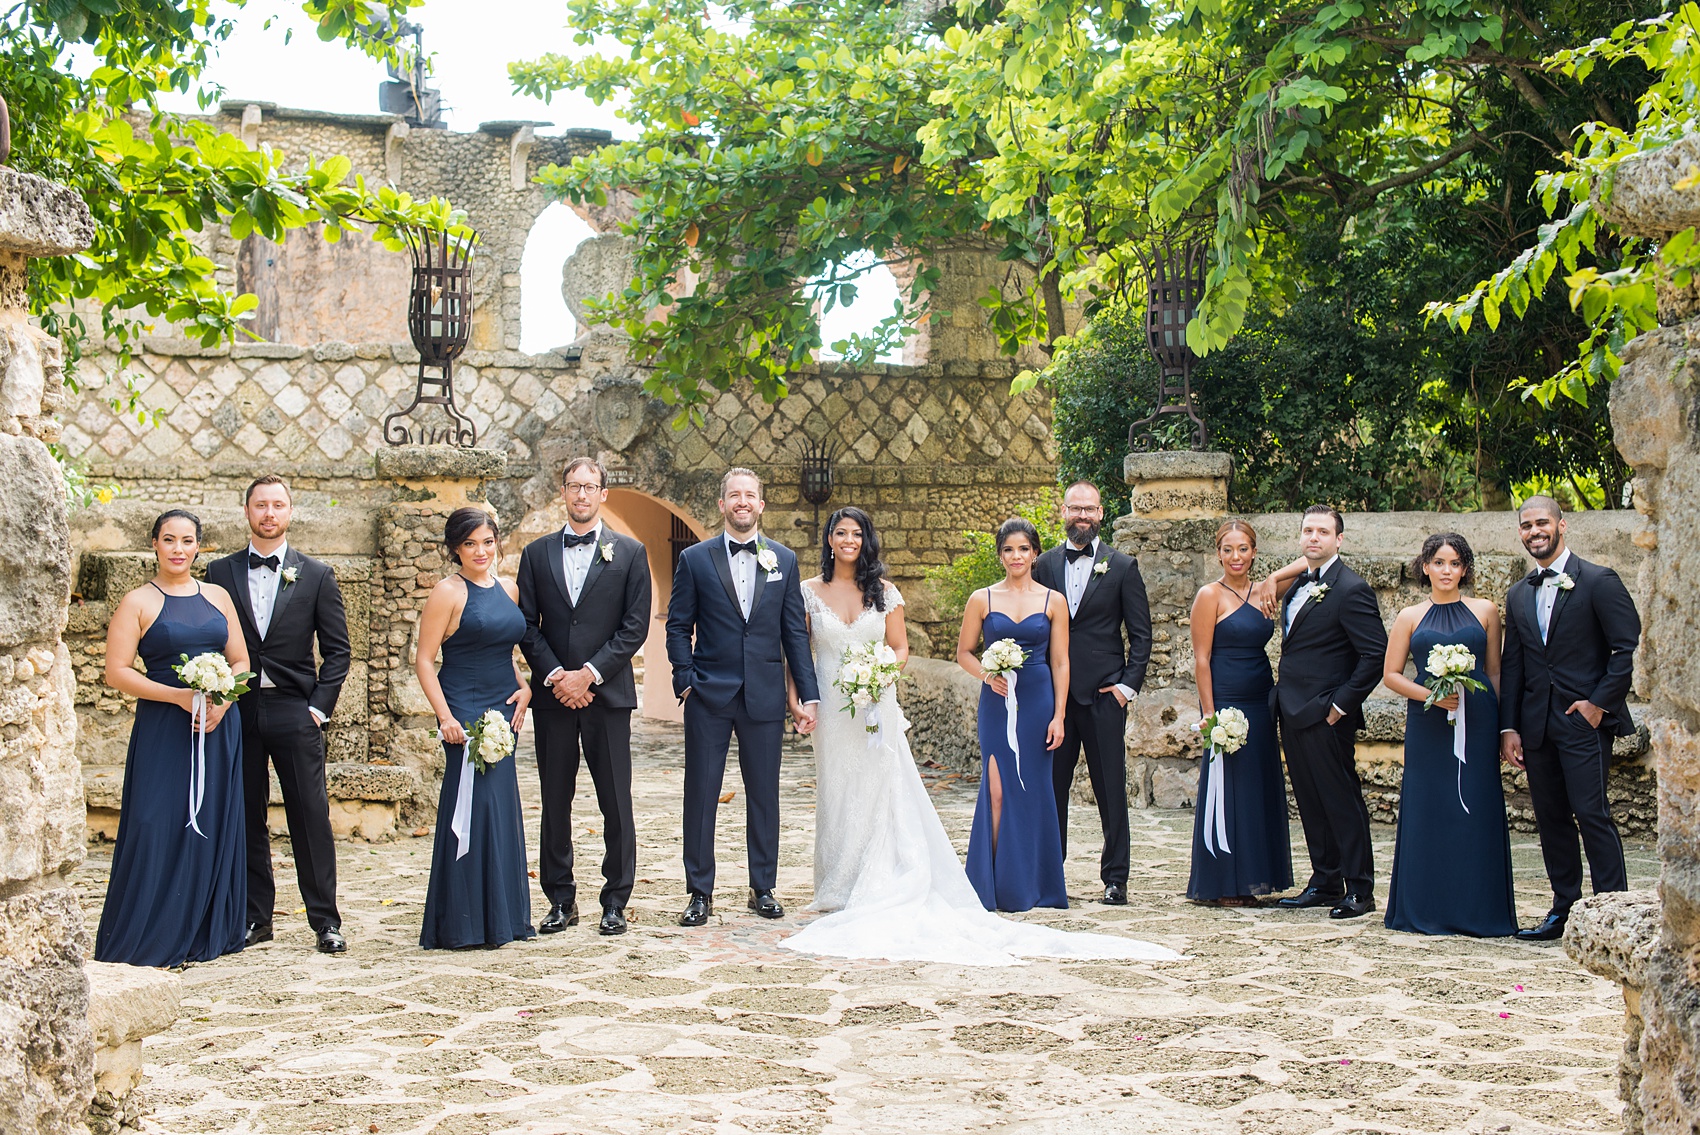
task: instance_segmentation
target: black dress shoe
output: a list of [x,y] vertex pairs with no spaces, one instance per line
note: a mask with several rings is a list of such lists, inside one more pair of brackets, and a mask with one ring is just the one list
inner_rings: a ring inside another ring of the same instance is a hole
[[750,909],[761,917],[769,919],[777,919],[782,917],[784,913],[783,908],[774,896],[772,890],[758,890],[752,889],[748,905]]
[[1331,908],[1329,915],[1332,919],[1347,919],[1359,917],[1374,910],[1375,903],[1372,895],[1348,894],[1336,905]]
[[679,925],[683,927],[699,927],[705,925],[712,911],[712,901],[708,896],[692,893],[686,908],[679,918]]
[[1523,941],[1553,941],[1561,938],[1567,923],[1567,914],[1550,913],[1540,924],[1532,928],[1518,930],[1515,935],[1516,939]]
[[273,927],[271,923],[256,923],[248,926],[245,938],[245,947],[251,947],[263,942],[272,941],[274,937]]
[[330,954],[339,954],[345,952],[347,948],[347,943],[339,927],[334,926],[321,929],[317,935],[317,948],[319,952]]
[[1102,903],[1109,905],[1126,905],[1128,900],[1125,884],[1110,883],[1106,884]]
[[540,933],[548,934],[557,933],[569,926],[576,926],[579,922],[579,914],[576,902],[564,906],[558,903],[552,904],[549,912],[539,924],[538,929]]
[[1339,902],[1344,896],[1343,892],[1335,893],[1327,893],[1316,887],[1310,886],[1299,894],[1278,900],[1275,905],[1285,909],[1300,909],[1328,905]]
[[605,907],[598,925],[598,933],[605,936],[624,934],[628,926],[626,918],[622,909],[617,907]]

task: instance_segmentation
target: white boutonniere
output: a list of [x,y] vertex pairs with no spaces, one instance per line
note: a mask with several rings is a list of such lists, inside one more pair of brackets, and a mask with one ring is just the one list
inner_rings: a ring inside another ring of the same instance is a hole
[[299,567],[293,565],[282,568],[280,572],[280,577],[282,581],[282,586],[286,587],[296,582],[299,575]]
[[1320,603],[1331,589],[1330,585],[1323,583],[1319,583],[1314,586],[1311,597],[1313,602]]
[[600,546],[600,553],[604,562],[612,563],[614,557],[615,543],[611,540],[603,542]]
[[759,550],[756,557],[758,566],[761,570],[770,575],[778,571],[778,559],[776,553],[769,547],[764,545]]
[[1109,562],[1107,559],[1098,561],[1095,563],[1092,570],[1094,575],[1103,575],[1107,573]]
[[1560,571],[1555,574],[1553,578],[1554,584],[1557,589],[1561,591],[1570,591],[1575,585],[1574,580],[1568,573]]

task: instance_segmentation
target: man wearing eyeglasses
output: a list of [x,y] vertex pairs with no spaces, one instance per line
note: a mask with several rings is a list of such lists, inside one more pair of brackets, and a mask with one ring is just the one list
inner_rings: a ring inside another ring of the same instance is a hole
[[1083,480],[1066,489],[1061,510],[1068,540],[1040,556],[1033,570],[1034,579],[1065,596],[1070,614],[1069,651],[1070,687],[1065,716],[1065,738],[1053,758],[1053,783],[1060,830],[1066,858],[1069,796],[1079,756],[1083,748],[1104,834],[1101,868],[1105,904],[1125,905],[1130,861],[1130,835],[1126,781],[1125,731],[1128,705],[1142,687],[1153,641],[1147,595],[1136,560],[1099,540],[1104,513],[1098,488]]
[[564,528],[532,542],[523,551],[518,575],[519,603],[527,625],[521,647],[532,671],[532,707],[542,801],[539,846],[539,883],[552,906],[537,928],[543,933],[556,933],[579,922],[571,836],[571,814],[582,748],[603,818],[605,852],[599,933],[609,936],[627,931],[625,912],[635,877],[635,832],[631,793],[630,720],[638,701],[631,661],[648,636],[652,586],[645,545],[604,525],[599,512],[607,497],[605,469],[594,458],[578,457],[568,462],[563,475],[562,496],[568,519]]

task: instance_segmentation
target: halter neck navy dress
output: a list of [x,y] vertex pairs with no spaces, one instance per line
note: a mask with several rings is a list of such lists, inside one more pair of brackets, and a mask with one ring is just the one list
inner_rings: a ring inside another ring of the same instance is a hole
[[1055,712],[1055,693],[1047,657],[1052,621],[1042,610],[1018,621],[1002,612],[989,609],[981,631],[986,644],[1013,637],[1028,654],[1016,680],[1018,762],[1007,741],[1007,703],[987,685],[982,687],[978,717],[980,752],[995,760],[1002,790],[1002,807],[995,853],[992,842],[989,778],[982,777],[964,870],[986,909],[1016,912],[1038,907],[1067,908],[1062,848],[1051,778],[1052,754],[1045,746],[1047,728]]
[[[189,807],[194,736],[190,714],[174,704],[138,699],[126,760],[120,820],[107,893],[96,938],[95,957],[98,961],[164,968],[208,960],[243,949],[245,937],[246,883],[245,829],[241,773],[242,726],[239,707],[231,705],[217,728],[205,737],[205,791],[192,828]],[[177,597],[162,591],[164,606],[137,646],[151,680],[180,689],[185,685],[172,669],[182,656],[224,651],[230,634],[226,617],[200,593]]]
[[[468,853],[458,856],[459,840],[450,827],[459,797],[464,745],[445,745],[446,759],[420,943],[422,948],[497,947],[514,940],[533,938],[527,858],[514,755],[470,776],[472,796]],[[492,708],[511,720],[514,707],[506,703],[517,688],[512,654],[525,629],[523,614],[499,583],[486,588],[466,583],[467,600],[457,630],[443,642],[439,682],[454,718],[466,725]]]
[[[1212,691],[1216,709],[1235,707],[1246,713],[1249,729],[1247,741],[1238,752],[1222,755],[1219,761],[1202,760],[1196,801],[1192,861],[1187,898],[1201,901],[1269,894],[1289,888],[1293,880],[1285,785],[1269,696],[1274,682],[1265,648],[1274,631],[1274,622],[1245,602],[1215,625],[1210,657]],[[1214,777],[1221,776],[1227,850],[1215,846],[1205,840],[1206,802]]]
[[1454,726],[1441,708],[1424,709],[1422,701],[1408,701],[1404,764],[1394,859],[1384,922],[1391,929],[1428,934],[1461,934],[1485,937],[1510,936],[1517,931],[1509,839],[1498,751],[1498,702],[1484,670],[1488,634],[1466,603],[1433,604],[1412,633],[1411,652],[1420,670],[1436,644],[1463,644],[1477,657],[1474,676],[1488,688],[1465,694],[1466,759],[1461,766],[1454,753]]

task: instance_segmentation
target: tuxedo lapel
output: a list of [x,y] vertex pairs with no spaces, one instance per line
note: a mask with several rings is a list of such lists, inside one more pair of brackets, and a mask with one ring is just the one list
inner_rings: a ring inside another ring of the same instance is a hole
[[[1293,617],[1290,628],[1285,636],[1290,640],[1298,631],[1301,625],[1311,612],[1326,596],[1326,592],[1320,597],[1314,590]],[[1327,575],[1318,581],[1321,587],[1332,589],[1335,585],[1344,566],[1342,561],[1337,560]]]
[[1539,622],[1538,603],[1540,587],[1531,586],[1526,582],[1521,585],[1527,596],[1519,600],[1526,628],[1523,639],[1529,649],[1545,654],[1545,643],[1542,636]]
[[1545,641],[1549,643],[1553,640],[1561,615],[1565,608],[1574,587],[1582,584],[1585,565],[1573,552],[1567,564],[1575,570],[1568,573],[1574,582],[1572,590],[1556,589],[1553,606],[1549,616],[1548,629]]
[[[1107,567],[1104,573],[1097,572],[1097,564],[1109,562],[1114,553],[1112,549],[1101,546],[1098,555],[1094,558],[1092,567],[1088,571],[1088,577],[1080,599],[1075,610],[1075,618],[1085,611],[1097,588],[1101,578],[1109,573]],[[1066,598],[1066,575],[1064,593]],[[1065,559],[1064,571],[1067,567]]]
[[247,551],[244,551],[227,559],[226,563],[230,568],[230,577],[228,588],[241,616],[246,622],[247,627],[258,638],[257,624],[252,606],[247,576]]
[[[761,605],[768,586],[768,573],[762,570],[758,561],[753,576],[749,623],[753,622],[757,612]],[[765,538],[758,537],[758,552],[769,547],[768,543]]]
[[267,633],[265,637],[269,639],[271,631],[277,629],[281,622],[284,612],[300,586],[300,582],[290,583],[281,573],[295,567],[298,574],[301,565],[304,561],[304,555],[294,548],[290,546],[280,566],[278,588],[273,603],[271,616],[267,626]]
[[564,558],[565,552],[564,538],[566,529],[557,533],[556,541],[548,548],[547,559],[550,573],[562,597],[570,610],[574,606],[565,574]]
[[708,552],[734,611],[743,620],[742,610],[731,575],[729,558],[724,535],[712,538],[713,544]]
[[580,590],[580,603],[582,604],[600,574],[606,562],[602,553],[602,544],[613,542],[613,535],[605,526],[601,531],[602,539],[592,546],[590,563]]

